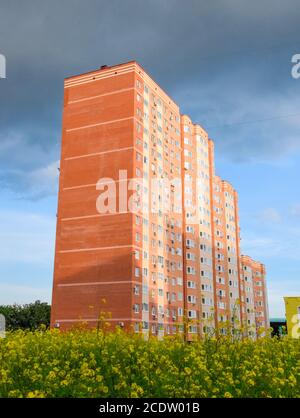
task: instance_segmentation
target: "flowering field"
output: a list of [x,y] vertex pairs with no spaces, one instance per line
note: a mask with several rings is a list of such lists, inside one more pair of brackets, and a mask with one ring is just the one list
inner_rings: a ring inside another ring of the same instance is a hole
[[5,339],[0,339],[0,397],[300,397],[300,340],[262,338],[257,343],[250,340],[232,341],[224,336],[218,340],[214,338],[188,344],[178,339],[167,338],[162,341],[153,338],[147,341],[137,335],[129,335],[120,331],[105,334],[101,331],[78,331],[63,333],[56,331],[16,332],[8,333]]

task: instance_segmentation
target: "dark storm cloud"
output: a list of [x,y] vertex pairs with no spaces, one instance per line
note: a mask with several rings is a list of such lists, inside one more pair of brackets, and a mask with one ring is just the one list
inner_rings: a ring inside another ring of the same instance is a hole
[[59,158],[60,125],[64,77],[97,68],[103,64],[114,64],[134,59],[138,60],[153,77],[168,90],[185,112],[189,112],[195,120],[207,127],[226,157],[243,160],[259,157],[272,158],[281,152],[299,149],[299,118],[276,119],[272,126],[261,123],[239,126],[240,122],[251,121],[294,113],[299,109],[299,96],[300,82],[290,77],[291,55],[298,52],[300,7],[299,1],[267,0],[252,2],[237,0],[226,1],[176,0],[101,0],[48,0],[1,0],[0,25],[0,52],[7,57],[7,80],[0,80],[0,164],[1,184],[16,190],[22,185],[26,188],[35,174],[45,170]]

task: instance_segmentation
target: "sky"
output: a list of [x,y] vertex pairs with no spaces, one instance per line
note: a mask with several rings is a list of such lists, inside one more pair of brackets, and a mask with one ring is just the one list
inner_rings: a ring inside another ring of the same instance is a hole
[[110,65],[135,60],[164,88],[186,114],[204,127],[215,142],[217,174],[232,183],[239,194],[242,252],[266,263],[270,317],[284,317],[283,295],[300,295],[300,92],[300,79],[291,77],[292,56],[300,52],[300,4],[298,0],[256,0],[251,2],[242,0],[114,0],[25,0],[0,0],[0,53],[6,57],[6,79],[0,79],[0,304],[28,303],[37,299],[50,302],[51,298],[56,220],[58,167],[60,155],[62,97],[64,77],[96,69],[105,64]]

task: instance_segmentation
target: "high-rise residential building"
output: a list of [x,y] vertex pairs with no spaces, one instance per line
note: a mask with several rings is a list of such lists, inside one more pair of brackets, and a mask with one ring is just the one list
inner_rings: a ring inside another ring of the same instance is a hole
[[215,315],[218,322],[220,323],[229,321],[234,322],[241,322],[241,313],[239,301],[240,299],[240,289],[239,240],[239,229],[237,199],[237,193],[228,182],[213,174],[211,178],[212,186],[212,196],[211,200],[212,214],[212,228],[214,240],[214,260],[215,272],[214,272],[216,292],[215,305]]
[[253,329],[257,331],[261,328],[265,328],[269,327],[269,318],[267,294],[266,281],[266,272],[265,267],[263,264],[252,259],[249,256],[241,255],[241,304],[243,324],[249,329],[250,333],[253,333]]
[[[195,321],[189,326],[188,333],[193,334],[202,333],[209,330],[214,324],[214,291],[213,268],[213,238],[211,229],[210,162],[210,141],[207,133],[200,125],[194,124],[188,116],[184,115],[181,118],[182,169],[182,185],[183,229],[183,255],[185,300],[184,308],[187,318]],[[201,319],[202,326],[198,325]]]
[[[140,65],[133,61],[111,67],[103,66],[99,70],[65,79],[64,101],[54,276],[51,325],[67,329],[82,321],[92,327],[98,326],[103,313],[110,324],[160,336],[184,332],[188,338],[215,330],[226,332],[221,323],[236,321],[255,326],[268,325],[267,301],[264,266],[240,254],[240,235],[236,192],[230,184],[216,175],[214,165],[214,144],[205,130],[186,115],[181,115],[179,107],[149,76]],[[252,275],[245,275],[245,267],[252,269]]]

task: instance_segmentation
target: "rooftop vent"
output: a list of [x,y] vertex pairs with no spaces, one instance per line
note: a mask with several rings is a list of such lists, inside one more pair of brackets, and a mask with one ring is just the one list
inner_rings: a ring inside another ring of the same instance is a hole
[[99,68],[102,69],[108,68],[108,65],[103,65]]

